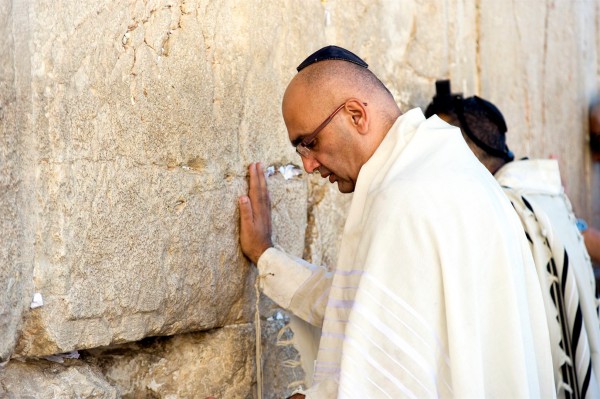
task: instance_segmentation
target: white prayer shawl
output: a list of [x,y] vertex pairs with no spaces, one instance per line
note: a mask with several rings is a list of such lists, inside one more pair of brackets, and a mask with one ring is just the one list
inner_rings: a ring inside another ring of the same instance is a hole
[[459,131],[435,117],[426,120],[420,110],[414,109],[399,118],[372,157],[361,169],[344,231],[337,267],[333,273],[291,258],[276,249],[268,249],[258,262],[263,291],[282,306],[322,329],[314,376],[314,385],[305,392],[308,398],[415,398],[438,397],[475,398],[555,398],[549,339],[541,293],[528,245],[518,218],[499,186],[468,149]]
[[583,239],[576,226],[576,220],[569,201],[561,184],[558,162],[554,160],[524,160],[508,163],[496,173],[496,178],[515,207],[529,239],[544,299],[550,334],[557,397],[600,398],[600,323],[597,311],[595,280],[591,263]]

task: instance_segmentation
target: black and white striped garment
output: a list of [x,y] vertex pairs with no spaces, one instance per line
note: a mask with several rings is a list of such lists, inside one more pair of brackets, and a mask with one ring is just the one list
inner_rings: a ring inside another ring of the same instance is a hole
[[507,187],[503,187],[522,223],[531,248],[544,297],[545,307],[551,341],[555,381],[558,398],[590,398],[597,397],[597,384],[590,391],[590,385],[593,374],[593,369],[587,333],[584,326],[577,283],[567,250],[553,230],[552,222],[542,208],[536,206],[535,199],[529,198],[522,192]]

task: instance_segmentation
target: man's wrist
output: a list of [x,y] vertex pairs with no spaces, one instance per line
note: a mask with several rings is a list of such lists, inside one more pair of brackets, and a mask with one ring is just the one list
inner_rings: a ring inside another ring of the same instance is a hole
[[273,247],[273,245],[271,242],[270,244],[263,246],[261,250],[257,251],[256,255],[250,260],[256,265],[257,265],[260,258],[268,249]]

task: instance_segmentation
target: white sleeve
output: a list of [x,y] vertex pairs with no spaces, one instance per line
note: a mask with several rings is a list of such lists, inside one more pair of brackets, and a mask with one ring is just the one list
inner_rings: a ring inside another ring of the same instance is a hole
[[287,309],[302,319],[321,328],[332,279],[332,273],[328,272],[325,268],[313,265],[299,258],[291,256],[282,251],[275,248],[269,248],[260,257],[257,264],[262,292],[283,308]]
[[338,384],[331,380],[327,380],[316,384],[312,386],[307,390],[299,389],[293,392],[292,395],[298,393],[305,395],[305,399],[328,399],[336,397],[338,392]]

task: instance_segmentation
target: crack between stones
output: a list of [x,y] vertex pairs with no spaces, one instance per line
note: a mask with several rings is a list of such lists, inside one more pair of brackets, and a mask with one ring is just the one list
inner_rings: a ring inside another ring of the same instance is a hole
[[481,0],[475,0],[475,30],[476,34],[475,51],[475,62],[476,66],[475,85],[475,93],[481,93],[482,68],[481,65]]
[[312,244],[318,241],[318,230],[315,231],[314,227],[315,221],[315,210],[318,209],[318,205],[323,201],[326,195],[326,190],[309,181],[308,185],[312,184],[313,188],[309,198],[309,204],[307,208],[307,223],[305,231],[305,248],[303,252],[303,256],[305,259],[309,259],[314,262],[312,250]]
[[[15,91],[15,96],[16,98],[17,76],[17,71],[15,51],[15,32],[17,31],[15,27],[14,16],[13,18],[14,13],[13,9],[12,2],[9,2],[10,8],[9,13],[13,28],[10,34],[10,43],[9,45],[13,55],[12,63],[13,71],[13,88]],[[15,123],[18,132],[18,117]]]
[[542,101],[541,108],[541,123],[542,125],[541,128],[543,132],[545,130],[546,122],[546,106],[545,102],[546,94],[546,87],[545,83],[546,75],[546,69],[548,50],[548,34],[549,16],[550,12],[549,9],[550,5],[547,3],[545,8],[544,25],[544,31],[543,54],[543,58],[541,76],[542,85],[541,86],[541,97]]

